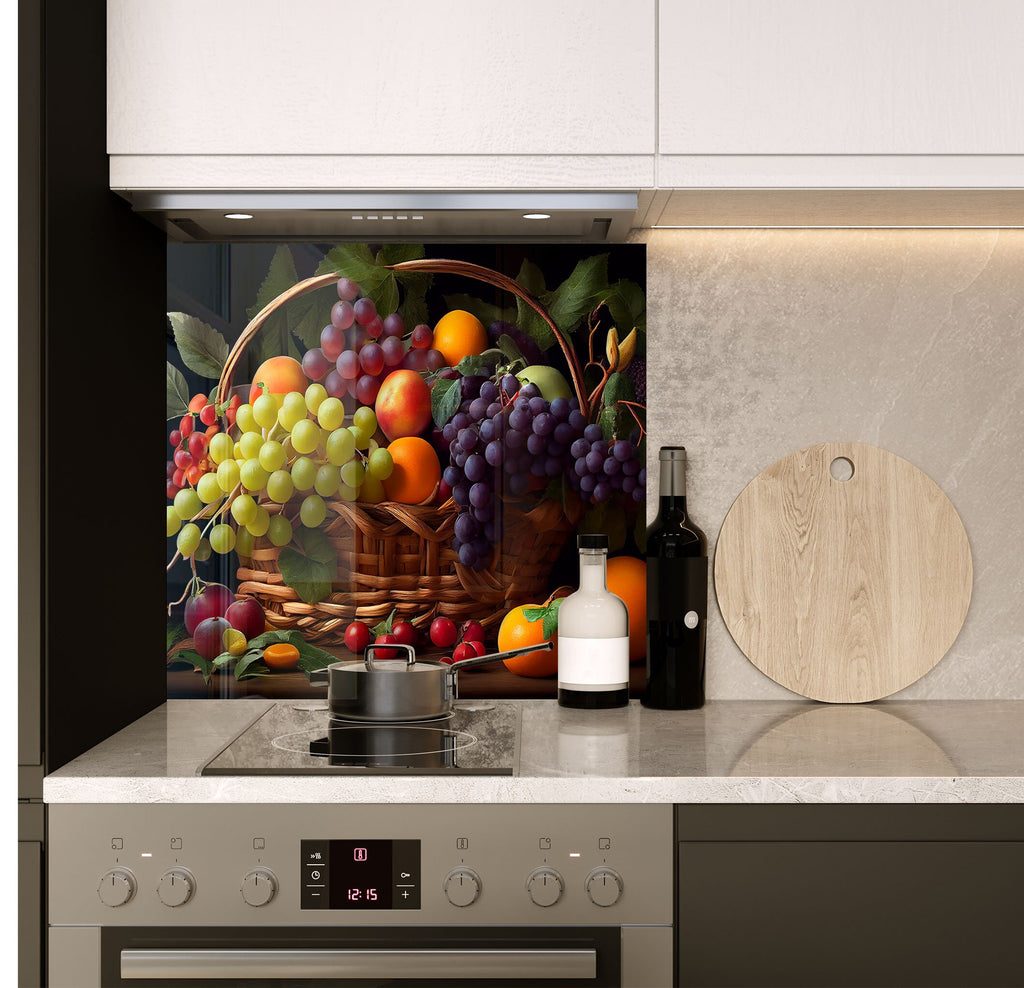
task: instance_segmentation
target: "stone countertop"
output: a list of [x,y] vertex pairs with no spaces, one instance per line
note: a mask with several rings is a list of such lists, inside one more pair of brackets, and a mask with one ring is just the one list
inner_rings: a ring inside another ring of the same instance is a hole
[[273,704],[256,698],[235,700],[170,700],[49,776],[43,782],[46,803],[186,802],[533,803],[649,802],[676,803],[1024,803],[1024,701],[888,701],[865,705],[824,705],[809,701],[715,701],[698,711],[652,711],[633,700],[628,707],[603,712],[564,709],[551,700],[522,700],[522,732],[517,770],[513,776],[198,776],[201,767]]

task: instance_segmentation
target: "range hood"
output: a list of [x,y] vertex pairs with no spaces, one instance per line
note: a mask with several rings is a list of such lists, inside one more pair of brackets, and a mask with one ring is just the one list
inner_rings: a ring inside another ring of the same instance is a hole
[[636,191],[499,192],[385,191],[197,191],[189,192],[117,190],[139,213],[163,229],[174,241],[373,241],[410,239],[414,241],[623,242],[633,225],[639,203]]

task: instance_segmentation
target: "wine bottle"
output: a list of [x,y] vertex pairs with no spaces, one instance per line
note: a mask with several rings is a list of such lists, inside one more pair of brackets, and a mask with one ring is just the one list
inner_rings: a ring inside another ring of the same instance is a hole
[[599,534],[577,536],[580,559],[580,577],[579,590],[565,599],[558,609],[558,702],[561,706],[592,709],[619,707],[628,705],[629,653],[628,611],[624,602],[607,589],[607,558],[608,536]]
[[705,662],[708,579],[707,539],[704,533],[688,518],[686,500],[686,452],[684,447],[661,447],[659,454],[659,514],[647,531],[647,685],[642,700],[643,706],[660,709],[696,709],[703,706],[705,698]]

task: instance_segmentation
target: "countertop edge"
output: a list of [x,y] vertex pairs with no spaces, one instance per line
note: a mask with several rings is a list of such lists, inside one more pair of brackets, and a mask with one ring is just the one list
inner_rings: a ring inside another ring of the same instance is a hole
[[355,776],[263,776],[199,777],[49,777],[44,780],[43,797],[46,804],[79,803],[329,803],[338,802],[390,804],[431,803],[649,803],[684,804],[719,803],[978,803],[1024,803],[1024,776],[927,777],[675,777],[599,778],[518,777],[456,778],[434,776],[371,778]]

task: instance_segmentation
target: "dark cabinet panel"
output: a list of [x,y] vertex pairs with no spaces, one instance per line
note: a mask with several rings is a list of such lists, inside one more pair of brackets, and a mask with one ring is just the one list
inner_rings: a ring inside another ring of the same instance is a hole
[[678,984],[685,986],[895,986],[957,986],[1024,986],[1024,971],[1018,947],[1020,890],[1024,882],[1024,842],[993,840],[800,840],[681,841],[678,846]]

